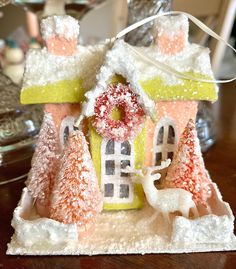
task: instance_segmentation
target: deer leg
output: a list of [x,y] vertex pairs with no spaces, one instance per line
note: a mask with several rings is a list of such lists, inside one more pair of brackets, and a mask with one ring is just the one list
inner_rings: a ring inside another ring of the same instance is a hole
[[168,222],[169,224],[170,222],[169,212],[162,211],[162,214],[164,218],[164,220]]
[[189,216],[189,212],[190,208],[186,207],[184,208],[182,208],[181,212],[183,217],[188,218]]
[[198,218],[199,217],[199,213],[197,207],[195,206],[191,208],[194,216],[194,218]]

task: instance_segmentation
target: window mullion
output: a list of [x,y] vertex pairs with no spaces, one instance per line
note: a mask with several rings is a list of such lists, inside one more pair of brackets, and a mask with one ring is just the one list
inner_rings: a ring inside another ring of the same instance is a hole
[[[108,141],[104,142],[104,146],[102,146],[102,152],[101,150],[102,156],[101,155],[102,161],[102,165],[101,169],[102,175],[102,181],[103,189],[105,189],[105,184],[113,184],[114,188],[114,193],[113,197],[104,197],[104,200],[110,203],[115,202],[113,203],[117,203],[119,200],[123,202],[131,202],[132,196],[133,198],[132,188],[130,183],[127,179],[127,177],[121,177],[121,161],[129,161],[131,166],[135,165],[134,164],[133,147],[132,149],[131,144],[126,145],[130,147],[128,151],[131,154],[125,155],[127,154],[121,154],[121,143],[114,141],[114,154],[105,154],[106,152],[106,147],[109,140]],[[106,169],[105,164],[107,160],[114,161],[114,175],[106,175]],[[121,187],[123,190],[123,198],[120,197],[120,191]],[[127,185],[129,186],[127,191],[125,189],[126,188],[125,186],[121,186],[121,184],[123,185]],[[127,192],[128,198],[124,196],[126,192]],[[131,143],[128,140],[127,143]],[[122,151],[127,153],[127,149],[126,151]],[[123,147],[125,146],[124,144]]]
[[168,153],[167,150],[167,145],[168,135],[168,131],[169,125],[164,125],[163,140],[162,155],[162,160],[168,159],[167,158]]

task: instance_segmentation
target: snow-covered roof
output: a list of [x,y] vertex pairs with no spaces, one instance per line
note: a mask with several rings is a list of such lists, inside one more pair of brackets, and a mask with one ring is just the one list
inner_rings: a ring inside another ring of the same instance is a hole
[[131,87],[135,94],[137,94],[139,102],[143,107],[146,112],[150,115],[154,114],[155,105],[154,103],[143,90],[138,81],[138,75],[136,67],[133,63],[133,59],[130,55],[125,42],[121,40],[115,42],[111,50],[107,52],[104,64],[101,68],[99,73],[97,76],[97,82],[96,87],[89,91],[85,94],[87,101],[83,107],[83,114],[88,117],[94,115],[94,107],[97,97],[101,95],[106,90],[109,83],[115,75],[120,75],[126,79],[130,83]]
[[[132,47],[128,46],[128,50],[132,57],[133,63],[136,67],[140,83],[147,94],[155,101],[168,100],[204,100],[215,101],[217,98],[218,89],[216,83],[204,82],[200,80],[214,81],[214,77],[211,66],[209,54],[210,53],[209,49],[195,44],[187,43],[184,49],[175,55],[163,55],[160,51],[158,47],[154,45],[148,48],[144,47],[137,47],[134,52]],[[148,58],[157,63],[158,61],[159,68],[148,61],[147,61],[138,55],[143,55]],[[170,72],[173,70],[179,74],[191,77],[197,79],[182,78]],[[169,72],[164,71],[167,66],[169,68]],[[160,66],[165,67],[163,70]]]
[[[40,49],[33,49],[28,52],[26,58],[25,71],[23,81],[23,85],[21,93],[21,102],[27,104],[35,103],[72,102],[77,102],[81,101],[81,91],[84,99],[84,92],[91,89],[96,84],[96,74],[103,62],[103,61],[107,46],[103,43],[102,45],[90,46],[86,47],[82,46],[77,46],[77,53],[72,56],[60,56],[49,53],[46,48]],[[80,97],[76,97],[76,93]]]
[[[154,110],[154,104],[153,100],[157,101],[160,100],[199,100],[203,99],[210,100],[216,99],[217,91],[215,85],[211,83],[205,83],[194,81],[189,82],[163,71],[142,58],[134,52],[131,46],[126,43],[122,40],[117,40],[111,50],[107,52],[105,61],[97,77],[97,84],[93,89],[85,94],[87,101],[84,105],[82,113],[86,116],[92,116],[94,113],[94,107],[96,98],[106,91],[107,85],[112,79],[113,75],[120,75],[126,79],[130,84],[133,90],[137,95],[140,103],[150,116]],[[209,50],[200,46],[193,44],[188,44],[184,50],[175,55],[162,55],[157,46],[145,47],[134,47],[138,53],[148,57],[153,60],[157,60],[169,66],[179,72],[183,73],[198,74],[208,78],[213,79],[213,74],[211,68],[209,56]],[[204,83],[205,89],[203,88]]]
[[83,115],[88,116],[93,115],[95,101],[98,96],[102,94],[115,75],[122,75],[130,84],[147,114],[151,115],[154,110],[154,101],[167,100],[208,100],[213,101],[217,99],[217,88],[215,84],[196,81],[180,78],[173,74],[162,70],[144,59],[140,54],[152,60],[166,65],[182,74],[189,74],[198,78],[209,79],[213,79],[208,49],[195,44],[187,44],[184,50],[174,55],[163,55],[160,51],[157,46],[145,47],[132,47],[122,40],[117,40],[111,49],[107,51],[109,45],[105,44],[85,47],[78,46],[76,55],[70,56],[61,56],[50,54],[46,48],[29,51],[26,58],[25,72],[23,82],[23,87],[21,93],[21,102],[25,104],[44,103],[74,103],[87,100],[83,108]]
[[[134,49],[141,54],[146,56],[155,61],[156,60],[167,65],[175,70],[184,74],[188,72],[200,74],[213,78],[213,73],[211,67],[210,59],[209,54],[209,49],[195,44],[187,44],[187,46],[180,52],[174,55],[163,55],[157,46],[155,45],[148,47],[137,47]],[[139,80],[143,81],[158,76],[164,83],[168,85],[172,85],[181,84],[183,80],[173,75],[161,70],[140,58],[139,56],[129,49],[130,45],[127,48],[132,57],[133,62],[137,69]]]

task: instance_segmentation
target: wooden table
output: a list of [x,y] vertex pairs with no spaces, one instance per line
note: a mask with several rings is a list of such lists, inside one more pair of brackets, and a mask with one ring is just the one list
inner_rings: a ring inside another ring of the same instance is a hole
[[[104,269],[111,268],[117,269],[122,268],[174,268],[189,269],[194,268],[205,269],[211,269],[236,268],[236,252],[200,253],[192,254],[166,255],[119,255],[87,257],[88,256],[75,257],[59,256],[49,257],[5,256],[8,241],[9,242],[13,232],[10,224],[13,211],[16,206],[21,194],[21,191],[24,185],[24,181],[20,181],[3,186],[0,186],[0,268],[9,269],[75,269],[84,268],[82,269],[98,268]],[[236,216],[236,82],[221,86],[219,97],[219,102],[215,104],[213,108],[216,119],[215,127],[217,135],[217,142],[204,156],[206,162],[206,166],[210,173],[213,181],[217,183],[223,196],[224,200],[229,202],[234,213]]]

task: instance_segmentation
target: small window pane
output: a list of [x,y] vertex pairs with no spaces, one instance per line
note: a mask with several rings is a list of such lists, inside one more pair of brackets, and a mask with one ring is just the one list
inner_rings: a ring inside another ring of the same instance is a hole
[[173,158],[173,152],[168,152],[167,158],[168,158],[172,160]]
[[127,184],[120,184],[120,198],[128,198],[129,196],[129,185]]
[[129,142],[128,141],[124,141],[126,142],[121,143],[121,154],[124,155],[131,155],[131,146]]
[[106,175],[114,175],[115,173],[115,161],[113,160],[106,160],[105,165]]
[[162,126],[159,131],[158,133],[157,140],[157,145],[162,144],[163,144],[163,139],[164,131],[164,127]]
[[[130,166],[130,160],[121,160],[121,169],[124,169],[128,166]],[[121,177],[125,177],[129,176],[129,173],[127,173],[121,172]]]
[[156,166],[161,164],[162,158],[162,153],[161,152],[157,152],[156,155],[155,164]]
[[104,187],[104,196],[107,197],[113,197],[114,195],[114,184],[108,183],[110,184],[105,184]]
[[167,143],[170,144],[174,144],[175,140],[175,132],[173,126],[170,125],[168,129],[168,138]]
[[63,137],[64,145],[65,145],[68,139],[69,135],[69,126],[66,126],[64,130]]
[[106,154],[107,155],[114,154],[114,140],[109,140],[106,145],[105,155]]

